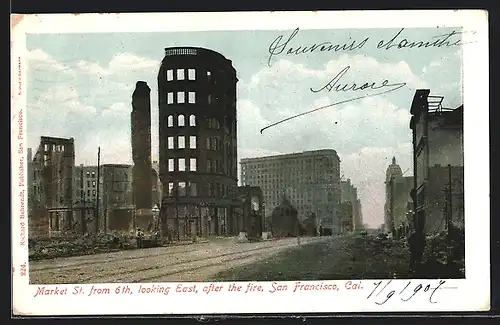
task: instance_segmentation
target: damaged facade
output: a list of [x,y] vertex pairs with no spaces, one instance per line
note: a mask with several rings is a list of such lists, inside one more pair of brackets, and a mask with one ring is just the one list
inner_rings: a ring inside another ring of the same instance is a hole
[[177,239],[194,236],[225,235],[236,235],[239,230],[235,222],[235,209],[240,206],[237,196],[237,140],[236,117],[236,72],[230,60],[218,53],[207,49],[187,47],[165,48],[165,56],[162,61],[158,76],[159,106],[159,174],[162,185],[162,197],[160,217],[162,221],[162,231]]
[[[362,209],[360,200],[358,197],[357,189],[352,183],[350,178],[340,181],[341,195],[341,203],[348,202],[350,203],[351,208],[346,208],[345,205],[342,211],[346,212],[351,213],[352,217],[352,221],[351,225],[352,227],[352,231],[360,232],[363,228],[363,224]],[[346,223],[346,225],[350,224],[347,218],[348,218],[343,212],[342,218]]]
[[37,151],[28,166],[30,179],[29,181],[28,200],[29,236],[32,238],[47,236],[64,231],[69,230],[73,227],[73,172],[75,164],[74,138],[66,138],[48,137],[42,136]]
[[261,237],[262,233],[265,229],[263,210],[263,197],[261,187],[241,186],[238,189],[238,197],[241,202],[241,208],[236,209],[235,227],[240,232],[246,233],[250,237],[254,238]]
[[446,229],[447,221],[459,227],[463,227],[464,217],[464,191],[463,172],[464,164],[463,141],[463,105],[454,109],[442,108],[443,96],[430,96],[430,89],[421,89],[416,91],[412,102],[410,127],[413,133],[413,146],[414,178],[412,196],[414,203],[414,221],[416,229],[424,232],[429,235],[438,233]]

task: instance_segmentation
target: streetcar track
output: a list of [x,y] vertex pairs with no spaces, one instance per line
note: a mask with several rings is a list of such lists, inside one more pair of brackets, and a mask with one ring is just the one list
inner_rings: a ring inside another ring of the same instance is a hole
[[[231,258],[209,264],[189,268],[185,268],[181,270],[171,272],[162,274],[162,275],[146,277],[138,279],[131,283],[137,283],[149,281],[151,282],[156,279],[160,279],[169,276],[183,273],[190,272],[212,267],[219,266],[223,263],[233,261],[237,259],[239,260],[244,259],[249,259],[263,255],[267,253],[273,253],[271,252],[263,252],[259,254],[247,254],[246,256],[238,258],[233,257]],[[244,264],[246,263],[241,263]]]
[[[108,279],[117,276],[121,279],[138,273],[156,270],[162,268],[167,268],[200,262],[201,263],[215,259],[222,258],[222,261],[194,267],[186,267],[182,269],[149,277],[145,277],[139,281],[154,279],[186,272],[194,271],[205,268],[216,266],[226,262],[241,258],[246,259],[261,255],[254,252],[263,251],[262,254],[266,254],[265,250],[276,248],[280,249],[283,248],[296,246],[295,242],[289,242],[277,245],[276,241],[274,245],[265,243],[264,247],[260,246],[245,251],[233,252],[199,258],[192,258],[171,263],[167,265],[153,265],[137,269],[127,270],[111,270],[111,272],[106,272],[106,270],[96,276],[95,273],[85,278],[76,281],[72,280],[64,283],[92,283],[97,280]],[[42,274],[46,271],[57,269],[65,272],[70,271],[80,271],[79,275],[85,274],[85,269],[91,265],[106,262],[106,260],[100,260],[80,264],[75,267],[72,264],[69,268],[63,266],[46,268],[30,271],[31,275]],[[188,251],[166,252],[153,255],[126,257],[118,261],[112,261],[112,263],[152,258],[156,258],[168,255],[169,256],[183,255],[195,252],[201,250],[195,249],[191,249]],[[309,244],[316,240],[304,242],[302,244]],[[78,272],[68,275],[73,278]],[[111,282],[117,282],[116,278]]]
[[[90,261],[79,263],[73,263],[67,266],[62,265],[54,266],[50,266],[32,269],[31,267],[30,269],[31,272],[37,272],[57,269],[74,270],[79,270],[82,266],[86,266],[96,264],[101,264],[108,261],[109,257],[107,258],[100,258],[97,260]],[[160,254],[146,255],[135,256],[129,257],[125,257],[115,261],[114,262],[130,261],[135,260],[148,258],[153,257],[159,257],[167,255],[171,256],[174,255],[190,253],[190,252],[197,251],[197,249],[191,249],[186,251],[168,252],[158,253]],[[126,252],[125,250],[121,252]]]
[[[175,262],[167,266],[169,267],[176,266],[180,266],[180,265],[206,261],[212,259],[221,258],[233,255],[238,255],[245,254],[274,247],[275,248],[285,246],[290,244],[283,244],[278,246],[276,245],[272,246],[260,247],[240,252],[236,252],[226,253],[219,255],[205,257],[197,259],[191,259],[179,262]],[[165,266],[160,266],[154,265],[156,266],[151,266],[132,270],[113,272],[97,276],[94,275],[80,280],[82,282],[91,281],[108,278],[113,276],[117,276],[136,273],[158,269]]]

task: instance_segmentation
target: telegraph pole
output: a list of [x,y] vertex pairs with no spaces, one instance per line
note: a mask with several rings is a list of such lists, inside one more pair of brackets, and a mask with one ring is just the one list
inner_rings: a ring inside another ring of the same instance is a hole
[[175,223],[176,221],[177,236],[177,240],[180,241],[180,229],[179,218],[178,207],[179,191],[179,187],[177,182],[176,181],[175,190],[175,204],[176,216]]
[[451,261],[451,254],[450,250],[451,242],[451,238],[452,218],[453,214],[452,205],[452,185],[451,170],[451,166],[452,165],[448,164],[448,187],[447,191],[448,197],[447,201],[448,203],[448,210],[446,223],[447,231],[447,249],[448,265]]
[[82,234],[85,234],[86,230],[86,213],[85,200],[86,200],[84,188],[84,169],[85,168],[81,167],[80,172],[80,178],[81,182],[80,183],[81,193],[82,207],[83,207],[80,211],[80,215],[82,226]]
[[100,199],[99,195],[100,195],[99,191],[100,187],[100,147],[98,147],[97,167],[97,180],[96,199],[95,215],[96,225],[96,233],[100,232],[99,231],[99,209]]

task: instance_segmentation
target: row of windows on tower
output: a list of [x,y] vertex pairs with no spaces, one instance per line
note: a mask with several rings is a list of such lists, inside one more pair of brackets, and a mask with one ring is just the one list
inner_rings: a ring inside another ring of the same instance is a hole
[[[197,158],[189,158],[189,166],[186,165],[186,158],[177,158],[177,165],[176,163],[176,159],[172,158],[168,158],[168,172],[182,171],[189,171],[193,172],[197,171]],[[224,169],[226,169],[226,173],[231,175],[235,174],[230,170],[231,167],[236,168],[236,166],[231,166],[230,162],[226,164],[225,168],[224,167],[222,161],[217,159],[211,160],[213,159],[206,159],[206,172],[211,173],[222,173]]]
[[[179,69],[175,69],[175,80],[186,80],[186,70],[187,70],[187,80],[196,80],[196,69],[188,68],[190,69]],[[174,70],[172,69],[168,69],[166,73],[167,81],[174,81]],[[206,71],[207,80],[211,80],[211,71],[207,70]]]
[[[174,136],[167,136],[167,149],[186,149],[186,140],[190,141],[189,142],[188,147],[190,149],[197,149],[197,136],[177,136],[177,142]],[[218,151],[223,149],[222,142],[218,137],[206,137],[206,149],[209,150]],[[232,152],[229,144],[227,144],[227,155],[231,155]]]
[[189,166],[186,165],[186,158],[178,158],[177,161],[177,166],[175,166],[175,159],[173,158],[169,158],[168,161],[168,172],[172,172],[176,171],[176,167],[177,167],[177,171],[191,171],[193,172],[197,170],[197,159],[195,158],[189,158]]
[[[197,183],[193,182],[188,182],[181,181],[177,182],[168,182],[168,196],[172,197],[177,196],[186,196],[195,197],[199,195]],[[230,186],[220,183],[212,183],[210,182],[205,184],[205,188],[201,190],[203,190],[203,196],[214,197],[222,197],[235,198],[237,190],[235,186]]]
[[[185,126],[185,116],[181,114],[182,115],[178,115],[177,120],[177,126],[181,127]],[[169,127],[173,127],[174,125],[174,117],[173,115],[169,115],[167,118],[167,126]],[[195,115],[190,115],[189,118],[189,126],[196,126],[196,119]]]
[[[167,95],[167,104],[185,104],[186,102],[190,104],[195,104],[197,96],[196,97],[196,92],[185,92],[181,91],[176,93],[172,92],[168,92]],[[214,103],[220,99],[219,96],[215,96],[211,94],[207,94],[207,99],[205,103],[210,104]],[[231,107],[234,108],[236,107],[236,104],[233,100],[231,103]]]
[[[186,136],[177,136],[177,149],[185,149],[186,147]],[[189,149],[196,149],[196,145],[197,141],[196,142],[197,137],[195,136],[189,136]],[[167,143],[168,149],[175,149],[175,140],[173,136],[169,136],[167,139]]]

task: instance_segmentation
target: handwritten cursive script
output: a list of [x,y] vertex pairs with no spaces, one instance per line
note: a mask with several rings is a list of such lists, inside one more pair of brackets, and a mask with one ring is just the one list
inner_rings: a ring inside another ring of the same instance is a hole
[[[347,41],[341,42],[323,41],[323,42],[306,45],[294,45],[292,42],[299,32],[299,28],[297,28],[287,37],[281,35],[277,36],[271,43],[268,49],[269,53],[268,66],[272,66],[272,59],[276,56],[284,54],[287,55],[298,55],[319,52],[337,52],[341,51],[350,52],[361,49],[369,42],[370,38],[366,37],[362,39],[352,39],[350,36]],[[402,28],[388,40],[380,39],[375,47],[379,50],[392,50],[431,48],[438,48],[459,47],[465,44],[474,43],[474,41],[470,42],[462,42],[461,35],[467,32],[454,30],[447,33],[433,36],[429,38],[416,40],[404,36],[405,29]],[[469,33],[475,34],[475,31],[470,31]]]
[[315,52],[328,52],[332,51],[336,52],[341,51],[353,51],[362,48],[370,38],[367,37],[360,41],[350,39],[348,42],[340,43],[334,43],[329,41],[325,41],[317,44],[313,44],[309,46],[303,46],[291,47],[289,44],[299,32],[299,28],[296,28],[283,43],[284,35],[280,35],[273,40],[269,47],[269,51],[268,66],[271,66],[272,57],[285,53],[288,55],[293,54],[297,55]]
[[375,90],[392,87],[393,89],[389,91],[398,89],[406,85],[406,83],[401,83],[389,84],[389,82],[386,78],[379,86],[376,82],[365,82],[359,85],[355,83],[349,84],[340,84],[340,79],[350,70],[351,66],[346,66],[332,79],[325,85],[321,88],[316,90],[310,88],[311,92],[316,93],[325,90],[329,92],[333,90],[338,92],[357,91],[368,89]]
[[260,132],[262,134],[264,130],[282,123],[326,108],[345,103],[365,98],[372,97],[395,91],[405,86],[407,83],[391,83],[386,79],[379,83],[373,82],[373,81],[357,83],[341,83],[341,78],[350,70],[350,65],[344,68],[324,86],[318,89],[309,88],[311,92],[316,93],[323,91],[348,92],[359,92],[367,90],[373,90],[374,92],[367,93],[355,97],[340,101],[304,112],[284,119],[269,125],[261,129]]
[[[378,305],[382,305],[386,303],[395,295],[405,302],[409,301],[419,293],[428,295],[428,299],[429,303],[434,304],[438,302],[435,296],[438,291],[448,289],[456,289],[456,287],[445,287],[446,280],[439,280],[439,282],[435,284],[431,283],[420,283],[416,284],[410,280],[403,286],[399,285],[396,287],[391,280],[388,281],[379,281],[374,283],[374,288],[367,297],[368,300],[373,300]],[[377,298],[381,295],[381,298]]]

